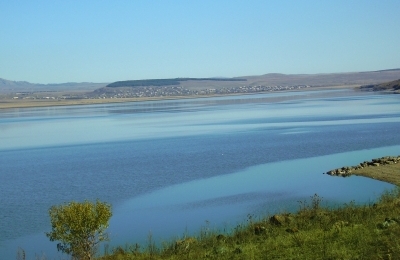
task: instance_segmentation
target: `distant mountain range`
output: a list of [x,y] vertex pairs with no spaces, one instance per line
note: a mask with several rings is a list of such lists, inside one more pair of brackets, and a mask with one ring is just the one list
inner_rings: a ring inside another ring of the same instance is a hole
[[72,82],[56,84],[38,84],[32,83],[25,81],[12,81],[0,78],[0,93],[9,92],[27,92],[50,91],[88,91],[103,87],[107,85],[107,83],[96,83],[86,82],[78,83]]
[[376,85],[382,83],[400,79],[400,69],[390,69],[386,70],[363,72],[335,73],[321,74],[282,74],[274,73],[257,76],[246,76],[231,78],[186,78],[164,79],[133,80],[127,81],[118,81],[110,84],[106,83],[92,83],[88,82],[78,83],[73,82],[57,84],[35,84],[24,81],[12,81],[0,78],[0,93],[28,92],[63,91],[91,91],[105,87],[109,88],[151,86],[157,87],[170,85],[180,85],[190,89],[196,89],[213,88],[217,89],[227,87],[250,86],[294,86],[298,85],[319,86],[356,85]]

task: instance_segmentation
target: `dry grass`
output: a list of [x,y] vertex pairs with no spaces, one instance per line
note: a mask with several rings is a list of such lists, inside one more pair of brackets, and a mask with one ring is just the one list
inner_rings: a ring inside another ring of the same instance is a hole
[[369,167],[361,169],[356,170],[352,173],[355,175],[367,177],[390,183],[400,186],[400,164],[398,163],[396,164],[390,164],[384,165],[377,167]]

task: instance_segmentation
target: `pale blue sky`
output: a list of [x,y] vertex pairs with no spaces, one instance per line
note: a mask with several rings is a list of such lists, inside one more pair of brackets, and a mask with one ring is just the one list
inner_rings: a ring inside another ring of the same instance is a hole
[[86,82],[111,82],[120,80],[137,79],[187,77],[199,77],[259,75],[269,73],[287,73],[285,74],[347,72],[400,68],[400,0],[378,0],[287,1],[247,0],[238,1],[198,0],[166,1],[146,0],[128,1],[83,0],[60,1],[56,0],[14,1],[0,0],[0,78],[12,80],[23,80],[36,83]]

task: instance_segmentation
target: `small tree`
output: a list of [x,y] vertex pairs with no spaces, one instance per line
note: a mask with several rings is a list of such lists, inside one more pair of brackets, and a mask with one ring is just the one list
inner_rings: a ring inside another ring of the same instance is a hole
[[56,206],[52,206],[49,211],[50,219],[53,230],[45,235],[52,241],[61,241],[57,245],[58,250],[71,255],[75,259],[82,259],[89,260],[93,258],[96,252],[98,244],[109,239],[105,230],[108,226],[108,222],[112,215],[111,209],[111,205],[98,200],[94,203],[89,201],[85,201],[81,203],[77,202],[71,202]]

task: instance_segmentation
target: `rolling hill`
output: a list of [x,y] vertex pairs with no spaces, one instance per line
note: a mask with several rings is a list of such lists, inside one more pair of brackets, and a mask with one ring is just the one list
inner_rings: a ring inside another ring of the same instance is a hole
[[373,84],[361,86],[360,89],[364,90],[377,91],[393,91],[399,93],[400,93],[400,79],[397,80],[388,82],[377,84]]

